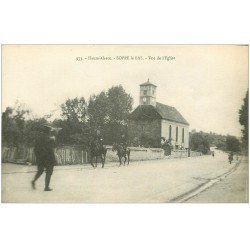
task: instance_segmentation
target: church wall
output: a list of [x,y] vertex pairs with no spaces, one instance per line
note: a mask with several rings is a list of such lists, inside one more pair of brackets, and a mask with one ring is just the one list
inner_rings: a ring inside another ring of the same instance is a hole
[[156,143],[156,144],[160,145],[161,129],[161,120],[141,120],[133,121],[135,120],[130,120],[128,129],[130,141],[133,142],[136,136],[139,140],[143,134],[150,138],[152,138]]
[[[175,146],[176,144],[185,147],[183,148],[188,148],[189,146],[189,126],[184,124],[179,123],[166,120],[162,120],[161,128],[161,136],[167,138],[165,139],[169,139],[169,127],[171,124],[172,130],[171,136],[172,140],[172,145]],[[178,125],[178,141],[176,141],[176,128]],[[182,130],[184,127],[184,143],[182,143]]]

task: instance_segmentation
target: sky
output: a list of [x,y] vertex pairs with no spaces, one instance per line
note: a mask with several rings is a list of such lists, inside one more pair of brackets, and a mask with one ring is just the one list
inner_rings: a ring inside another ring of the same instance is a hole
[[[96,94],[113,86],[121,84],[127,93],[131,94],[134,100],[134,109],[139,103],[139,85],[148,80],[157,86],[156,101],[176,108],[190,124],[190,129],[240,136],[242,128],[238,122],[239,118],[238,111],[241,107],[248,88],[248,46],[226,45],[2,45],[2,112],[9,106],[14,106],[17,101],[26,105],[36,116],[40,117],[52,112],[56,118],[60,115],[60,106],[67,98],[84,97],[87,101],[91,95]],[[93,60],[93,57],[102,57],[110,57],[112,60]],[[120,56],[129,57],[129,60],[124,59]]]

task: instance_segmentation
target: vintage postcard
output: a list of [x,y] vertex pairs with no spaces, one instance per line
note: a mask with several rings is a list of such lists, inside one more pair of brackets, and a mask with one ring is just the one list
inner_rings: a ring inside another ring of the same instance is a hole
[[181,202],[194,203],[249,203],[248,146],[248,45],[2,45],[2,159],[1,176],[2,180],[1,195],[3,203],[175,203]]

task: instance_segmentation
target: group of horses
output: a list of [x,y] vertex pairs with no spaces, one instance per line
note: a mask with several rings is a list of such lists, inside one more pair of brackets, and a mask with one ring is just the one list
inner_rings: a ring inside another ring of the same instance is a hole
[[[103,145],[99,143],[92,143],[90,146],[89,153],[90,151],[90,163],[94,169],[95,168],[97,167],[98,158],[100,158],[101,159],[102,167],[103,168],[105,164],[106,156],[107,152],[107,148]],[[112,151],[117,151],[117,155],[119,159],[120,165],[121,167],[122,163],[122,159],[124,159],[123,165],[125,165],[127,161],[128,166],[129,165],[130,157],[130,149],[120,144],[116,143],[114,143],[112,147]],[[95,158],[95,166],[93,162],[93,161]]]

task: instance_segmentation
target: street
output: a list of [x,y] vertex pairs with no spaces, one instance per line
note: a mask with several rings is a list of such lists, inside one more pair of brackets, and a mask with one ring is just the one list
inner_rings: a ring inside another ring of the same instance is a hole
[[2,164],[2,202],[13,203],[13,202],[24,203],[156,203],[179,202],[248,202],[248,159],[245,157],[239,158],[239,161],[234,160],[230,166],[227,158],[227,154],[216,150],[214,159],[211,155],[187,158],[154,160],[150,161],[131,162],[129,166],[123,166],[119,167],[117,163],[108,163],[102,169],[100,163],[96,169],[88,165],[60,166],[55,167],[51,182],[52,192],[44,192],[44,173],[37,182],[37,189],[32,191],[31,182],[36,170],[36,166],[25,166],[6,163]]

